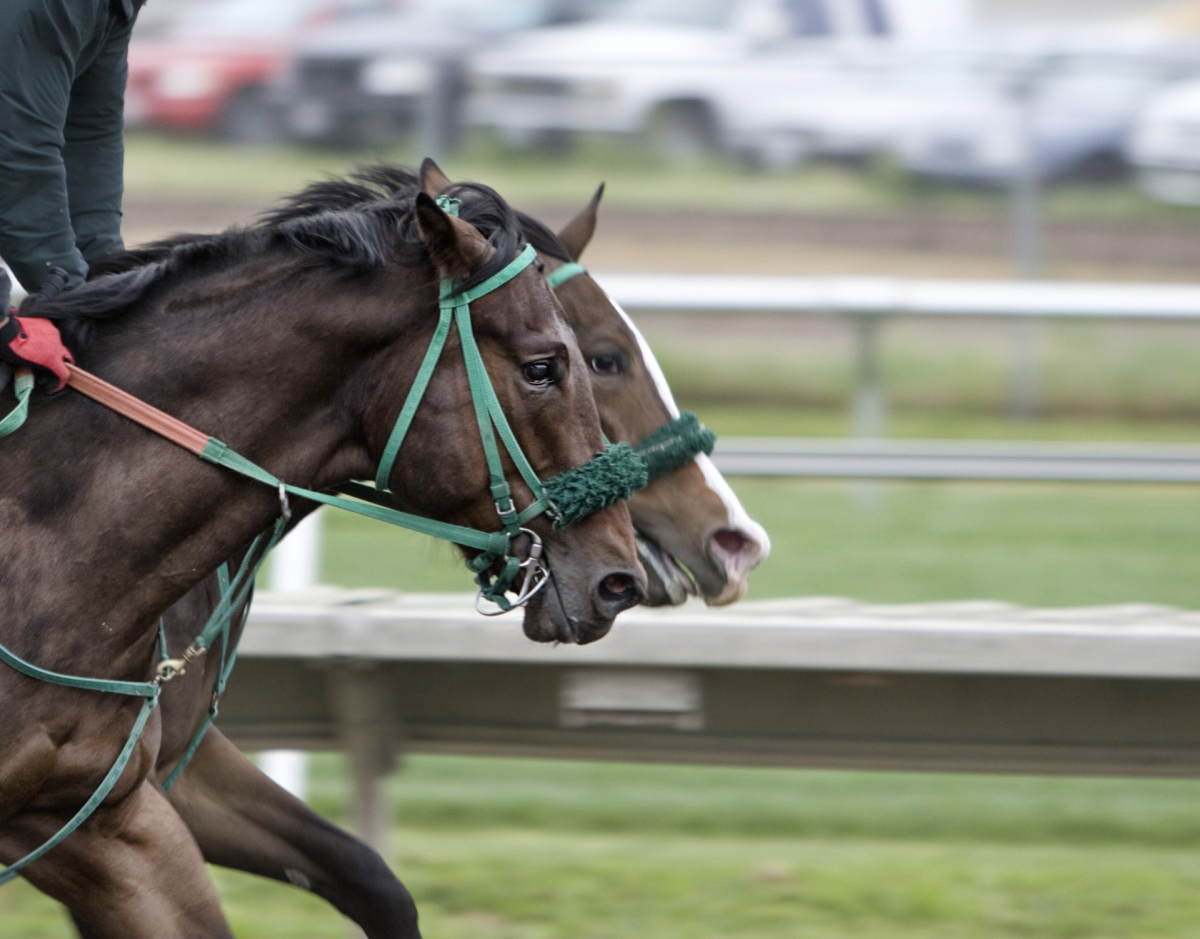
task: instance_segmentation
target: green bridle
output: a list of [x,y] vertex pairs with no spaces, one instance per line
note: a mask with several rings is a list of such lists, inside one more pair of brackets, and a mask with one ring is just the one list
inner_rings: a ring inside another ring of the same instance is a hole
[[[647,481],[652,482],[658,478],[680,469],[701,453],[711,456],[717,436],[702,424],[693,412],[684,411],[633,446],[633,451],[647,463]],[[586,268],[575,262],[567,262],[545,276],[548,285],[554,290],[575,277],[588,274]]]
[[[384,448],[376,474],[374,491],[358,483],[343,487],[339,491],[379,504],[378,495],[387,492],[396,458],[427,389],[453,324],[458,330],[472,400],[489,474],[489,487],[503,530],[487,533],[409,515],[403,525],[480,551],[468,564],[480,588],[475,607],[486,615],[496,615],[523,605],[549,581],[549,571],[542,558],[543,548],[540,537],[525,525],[543,513],[553,520],[555,527],[565,527],[628,497],[649,483],[645,463],[627,444],[609,445],[588,462],[543,483],[522,450],[498,400],[474,336],[469,305],[511,281],[536,259],[536,250],[528,244],[521,253],[498,272],[474,287],[463,290],[458,282],[443,278],[439,290],[439,319],[434,335]],[[534,498],[522,511],[515,506],[500,454],[501,443]],[[524,534],[531,542],[524,562],[511,553],[512,540]],[[458,216],[459,200],[441,195],[437,204],[451,216]],[[506,597],[523,571],[523,576],[514,601]],[[493,578],[489,572],[499,562],[501,571]],[[485,609],[483,601],[494,603],[497,609]]]

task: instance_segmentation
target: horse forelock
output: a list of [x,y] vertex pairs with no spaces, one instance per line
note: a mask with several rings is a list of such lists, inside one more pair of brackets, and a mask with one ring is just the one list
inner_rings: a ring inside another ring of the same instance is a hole
[[518,210],[514,210],[526,241],[541,253],[565,262],[571,262],[576,260],[569,252],[557,235],[543,223],[525,213]]

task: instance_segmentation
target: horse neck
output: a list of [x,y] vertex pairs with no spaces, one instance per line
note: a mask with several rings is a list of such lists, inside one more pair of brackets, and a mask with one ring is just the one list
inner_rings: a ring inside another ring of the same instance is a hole
[[[146,669],[158,615],[224,560],[239,552],[280,513],[277,491],[211,465],[71,391],[36,402],[25,428],[0,443],[0,571],[0,607],[6,610],[3,642],[51,669],[87,657],[114,663],[117,673],[138,674]],[[418,303],[391,301],[387,317],[369,317],[363,285],[342,284],[337,291],[319,291],[320,276],[258,279],[233,272],[212,287],[216,299],[206,300],[202,284],[115,321],[80,360],[83,366],[224,442],[290,483],[318,488],[374,471],[353,419],[371,382],[364,363],[389,337],[394,340],[420,311]],[[253,300],[239,299],[253,288]]]

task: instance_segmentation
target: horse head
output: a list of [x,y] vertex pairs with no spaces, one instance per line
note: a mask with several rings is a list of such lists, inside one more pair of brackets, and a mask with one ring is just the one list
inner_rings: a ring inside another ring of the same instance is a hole
[[[559,305],[544,280],[542,262],[536,261],[501,288],[487,293],[470,303],[472,333],[496,396],[526,460],[538,479],[545,481],[583,465],[605,448],[585,363]],[[498,498],[492,490],[482,433],[475,429],[475,412],[460,338],[449,341],[411,426],[413,441],[393,466],[386,483],[407,509],[483,530],[498,527]],[[544,588],[527,601],[524,628],[531,640],[587,643],[605,635],[617,614],[644,599],[644,579],[632,549],[627,508],[622,502],[561,528],[539,515],[526,526],[542,540],[550,575]],[[497,247],[466,220],[448,214],[423,192],[414,199],[417,227],[441,282],[471,285],[512,257],[501,257]],[[380,449],[396,421],[402,400],[395,398],[376,410],[367,424],[372,450]],[[517,509],[539,498],[508,457],[508,490]],[[485,190],[460,185],[450,197],[467,218]],[[411,359],[410,346],[396,349],[398,360]]]
[[[629,500],[637,538],[638,553],[648,577],[648,606],[679,604],[698,592],[710,606],[735,603],[746,591],[750,571],[770,553],[770,539],[761,525],[751,519],[708,456],[702,453],[682,468],[656,480]],[[539,222],[518,211],[525,237],[539,250],[552,283],[560,279],[554,288],[587,364],[604,431],[610,440],[638,443],[681,413],[652,351],[633,321],[577,263],[595,232],[599,203],[605,188],[601,185],[590,202],[555,236]],[[429,195],[439,195],[452,185],[435,163],[427,160],[421,166],[421,186]]]

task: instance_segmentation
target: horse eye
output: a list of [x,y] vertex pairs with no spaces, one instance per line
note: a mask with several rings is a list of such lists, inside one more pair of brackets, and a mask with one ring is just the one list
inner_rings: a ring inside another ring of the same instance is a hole
[[599,375],[603,375],[607,376],[619,374],[622,370],[620,361],[618,357],[614,355],[598,355],[593,357],[589,360],[589,364],[593,372]]
[[523,372],[525,379],[530,383],[536,385],[543,385],[551,383],[554,377],[554,371],[552,362],[548,360],[540,360],[524,365]]

